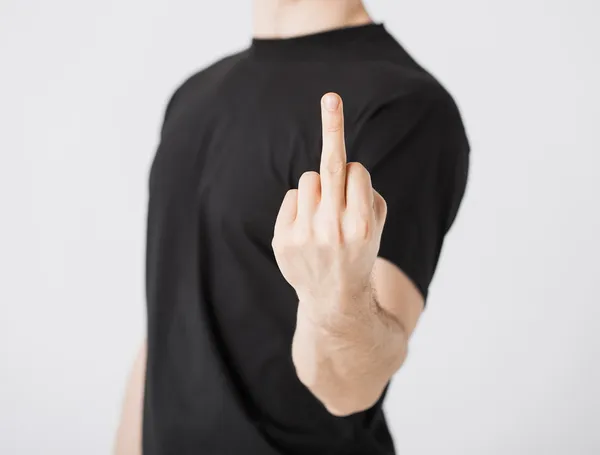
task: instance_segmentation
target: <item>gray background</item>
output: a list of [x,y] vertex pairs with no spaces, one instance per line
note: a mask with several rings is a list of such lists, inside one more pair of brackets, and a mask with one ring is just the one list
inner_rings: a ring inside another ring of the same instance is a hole
[[[600,238],[600,92],[600,4],[596,1],[372,0],[368,9],[429,69],[447,85],[462,110],[473,147],[471,176],[462,211],[447,241],[426,311],[413,339],[410,357],[395,380],[386,407],[400,455],[600,454]],[[251,32],[250,1],[116,0],[0,0],[0,454],[103,455],[110,453],[124,382],[145,325],[143,270],[147,172],[155,148],[164,105],[172,90],[191,72],[247,44]]]

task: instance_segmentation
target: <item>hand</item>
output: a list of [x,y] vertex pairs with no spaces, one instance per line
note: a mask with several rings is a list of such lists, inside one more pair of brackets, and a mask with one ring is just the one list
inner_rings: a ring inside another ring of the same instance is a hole
[[327,302],[329,306],[319,305],[310,312],[314,314],[329,313],[338,304],[355,300],[357,295],[370,288],[371,272],[377,256],[387,211],[386,203],[382,196],[372,188],[370,175],[363,165],[357,162],[347,163],[344,139],[343,103],[337,94],[329,93],[321,99],[323,145],[319,174],[313,171],[304,173],[299,180],[298,189],[289,190],[283,200],[276,220],[272,245],[278,265],[284,277],[296,291],[300,300]]

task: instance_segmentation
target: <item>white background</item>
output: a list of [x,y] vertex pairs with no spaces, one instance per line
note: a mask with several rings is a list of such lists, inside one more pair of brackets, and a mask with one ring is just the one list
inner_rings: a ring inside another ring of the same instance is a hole
[[[600,6],[596,0],[454,0],[370,1],[369,10],[457,97],[473,147],[469,187],[459,217],[447,240],[426,312],[415,335],[409,360],[397,377],[387,402],[387,412],[400,455],[600,454],[600,134]],[[0,0],[0,454],[107,455],[112,444],[125,378],[145,329],[144,261],[147,170],[156,145],[164,105],[172,90],[188,75],[217,58],[246,46],[250,36],[250,1],[116,0]]]

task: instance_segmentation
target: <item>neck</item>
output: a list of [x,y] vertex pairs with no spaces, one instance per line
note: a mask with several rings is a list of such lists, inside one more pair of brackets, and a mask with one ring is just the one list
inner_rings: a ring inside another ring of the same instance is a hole
[[254,0],[253,21],[253,34],[255,38],[288,38],[316,33],[333,29],[368,24],[372,21],[363,4],[362,0]]

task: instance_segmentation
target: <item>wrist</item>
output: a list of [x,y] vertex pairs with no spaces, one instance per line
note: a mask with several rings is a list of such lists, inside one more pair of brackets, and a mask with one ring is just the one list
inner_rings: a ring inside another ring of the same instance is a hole
[[374,290],[370,284],[353,290],[341,290],[319,295],[307,292],[297,292],[299,300],[297,317],[304,320],[316,330],[323,333],[340,336],[348,332],[357,334],[357,327],[371,326],[378,315],[378,307],[375,301]]

